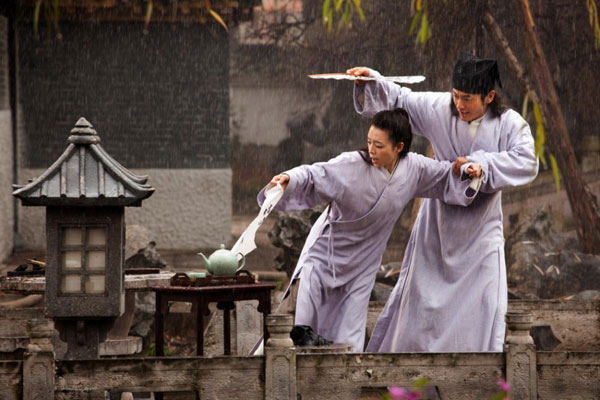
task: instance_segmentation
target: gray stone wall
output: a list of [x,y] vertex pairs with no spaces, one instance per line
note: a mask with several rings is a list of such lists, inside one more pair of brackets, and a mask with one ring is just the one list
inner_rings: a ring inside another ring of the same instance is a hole
[[[127,168],[149,176],[149,182],[156,190],[155,194],[139,208],[126,208],[126,223],[143,226],[160,248],[177,249],[215,248],[230,240],[231,210],[231,171],[229,165],[229,141],[228,42],[226,35],[210,33],[203,24],[181,24],[153,23],[148,35],[143,34],[141,24],[120,22],[74,22],[65,20],[61,22],[62,41],[44,38],[35,40],[29,20],[17,23],[19,111],[18,125],[19,184],[38,176],[56,160],[66,147],[68,135],[78,118],[83,116],[94,125],[107,152]],[[41,207],[26,207],[18,206],[19,231],[25,249],[43,249],[45,245],[45,210]]]
[[46,168],[63,151],[66,137],[79,117],[84,117],[94,125],[103,141],[103,147],[126,168],[227,168],[229,157],[228,115],[229,111],[228,80],[228,44],[226,35],[211,35],[204,25],[155,23],[147,36],[143,34],[141,25],[137,23],[111,22],[94,23],[61,21],[62,40],[34,39],[30,21],[20,21],[17,26],[19,77],[19,98],[24,123],[22,140],[24,145],[21,166],[27,168]]
[[9,64],[8,27],[8,21],[6,17],[0,16],[0,263],[12,251],[13,243],[13,230],[14,212],[11,186],[13,178],[13,151],[12,128],[12,115],[10,103]]
[[[140,225],[148,234],[150,239],[156,242],[159,249],[174,249],[193,250],[201,248],[218,248],[221,243],[228,244],[231,238],[230,228],[231,224],[231,169],[147,169],[143,170],[131,169],[134,173],[149,176],[148,182],[157,190],[149,199],[143,201],[142,207],[127,207],[125,211],[126,226]],[[44,249],[46,240],[45,235],[45,207],[24,207],[19,205],[18,209],[20,233],[25,249]],[[25,182],[40,175],[46,169],[21,169],[21,180]]]

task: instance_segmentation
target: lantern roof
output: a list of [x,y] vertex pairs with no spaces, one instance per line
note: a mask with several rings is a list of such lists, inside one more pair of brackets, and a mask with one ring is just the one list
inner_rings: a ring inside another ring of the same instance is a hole
[[68,139],[68,146],[61,156],[41,175],[24,186],[12,185],[15,189],[13,195],[21,199],[23,205],[30,206],[140,206],[142,200],[147,198],[154,193],[154,188],[147,184],[147,176],[140,176],[129,171],[107,153],[100,144],[100,138],[89,122],[84,118],[79,118]]

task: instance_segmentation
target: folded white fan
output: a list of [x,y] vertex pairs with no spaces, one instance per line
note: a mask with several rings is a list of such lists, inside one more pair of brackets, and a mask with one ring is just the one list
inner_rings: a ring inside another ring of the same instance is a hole
[[416,76],[388,76],[390,77],[382,76],[375,77],[355,76],[350,74],[344,73],[327,73],[323,74],[316,74],[308,75],[309,78],[316,79],[325,79],[348,80],[359,80],[366,81],[381,80],[404,84],[410,84],[422,82],[426,79],[425,76],[418,75]]

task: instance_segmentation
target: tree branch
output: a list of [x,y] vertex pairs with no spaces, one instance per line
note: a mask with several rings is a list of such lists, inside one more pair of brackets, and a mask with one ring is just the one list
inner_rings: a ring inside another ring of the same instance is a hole
[[533,88],[529,79],[523,68],[511,49],[509,44],[501,29],[493,17],[489,12],[485,12],[482,20],[484,25],[490,34],[495,44],[498,51],[503,54],[508,66],[518,81],[525,93],[529,93],[531,100],[539,104],[539,99],[537,93]]

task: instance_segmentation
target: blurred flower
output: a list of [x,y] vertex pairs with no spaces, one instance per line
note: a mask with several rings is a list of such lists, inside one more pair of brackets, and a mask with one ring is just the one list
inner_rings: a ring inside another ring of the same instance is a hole
[[401,387],[400,387],[393,386],[389,388],[389,393],[392,399],[395,400],[405,400],[408,393],[406,389]]
[[497,381],[497,384],[501,390],[505,392],[509,392],[510,390],[510,385],[508,382],[501,378],[500,377]]
[[421,398],[420,393],[415,391],[410,391],[410,393],[407,389],[400,387],[396,387],[394,386],[389,388],[389,394],[392,400],[417,400]]

